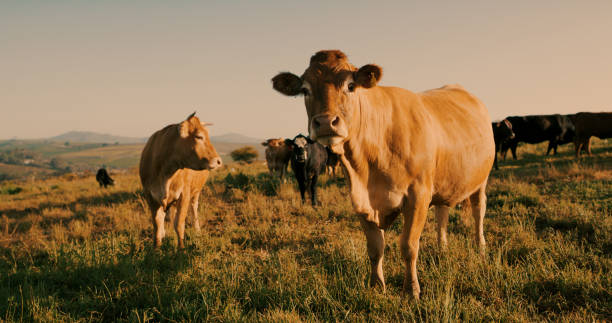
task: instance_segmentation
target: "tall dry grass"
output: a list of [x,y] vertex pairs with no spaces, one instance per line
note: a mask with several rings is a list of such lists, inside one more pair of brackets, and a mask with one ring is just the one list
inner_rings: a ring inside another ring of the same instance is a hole
[[176,241],[171,224],[166,222],[168,235],[159,253],[152,249],[152,226],[140,194],[140,185],[135,171],[116,176],[116,187],[101,190],[93,178],[68,177],[29,182],[7,182],[0,184],[0,319],[7,321],[259,321],[267,322],[320,321],[601,321],[612,320],[612,151],[610,143],[599,141],[594,144],[596,155],[576,161],[567,145],[557,157],[542,157],[545,145],[519,147],[519,160],[501,161],[501,170],[492,173],[488,189],[488,209],[484,227],[489,249],[484,260],[472,244],[471,220],[453,209],[449,223],[449,244],[447,252],[438,251],[432,214],[428,219],[422,238],[418,268],[423,292],[418,304],[401,297],[404,266],[398,244],[402,218],[387,231],[384,269],[389,288],[385,293],[367,288],[369,267],[364,237],[352,210],[345,179],[324,178],[320,183],[320,208],[302,204],[294,182],[283,184],[267,175],[265,165],[232,165],[214,173],[204,190],[199,215],[204,231],[199,235],[188,228],[187,250],[176,252]]

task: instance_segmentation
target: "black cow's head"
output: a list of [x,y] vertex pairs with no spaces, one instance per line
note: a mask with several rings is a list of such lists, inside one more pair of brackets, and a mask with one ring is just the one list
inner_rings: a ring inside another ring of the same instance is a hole
[[286,139],[285,142],[287,146],[291,149],[293,158],[299,162],[304,162],[308,159],[307,145],[315,143],[310,138],[300,134],[293,139]]
[[495,128],[496,126],[495,132],[496,136],[500,139],[502,143],[506,141],[511,140],[515,138],[515,133],[513,132],[512,125],[508,119],[503,120],[495,123]]

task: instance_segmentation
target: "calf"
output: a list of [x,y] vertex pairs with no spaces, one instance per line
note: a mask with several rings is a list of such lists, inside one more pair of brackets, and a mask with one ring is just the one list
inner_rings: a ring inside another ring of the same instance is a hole
[[221,159],[212,145],[207,130],[194,113],[181,123],[169,125],[153,134],[148,140],[141,155],[139,171],[143,189],[143,193],[150,209],[154,230],[154,239],[156,248],[160,247],[165,234],[164,221],[167,212],[178,213],[174,218],[174,225],[177,235],[179,248],[184,248],[184,239],[185,219],[190,207],[195,216],[194,223],[196,230],[200,227],[197,218],[198,197],[209,171],[217,168],[223,165]]
[[282,181],[286,174],[287,169],[289,161],[291,157],[291,150],[288,145],[286,145],[284,140],[280,138],[276,139],[268,139],[261,144],[266,147],[265,154],[267,165],[271,175],[278,175]]
[[326,170],[327,154],[324,147],[320,144],[313,141],[309,138],[300,134],[293,139],[286,139],[285,142],[292,151],[291,160],[291,166],[295,175],[299,185],[302,202],[305,202],[305,191],[309,188],[311,195],[311,205],[316,206],[316,186],[319,175]]
[[549,141],[546,155],[548,155],[552,149],[556,155],[558,145],[564,143],[572,141],[567,139],[573,136],[574,130],[574,126],[569,116],[556,114],[554,115],[545,115],[515,116],[507,117],[507,119],[512,125],[515,137],[502,146],[502,155],[504,158],[508,149],[511,149],[513,158],[517,160],[516,149],[519,142],[524,142],[532,144],[539,143],[545,141]]
[[100,187],[104,187],[105,188],[110,185],[110,186],[114,185],[114,181],[109,175],[106,169],[104,168],[100,168],[97,172],[96,177],[96,181],[99,183]]
[[494,168],[498,171],[497,153],[501,151],[502,144],[507,142],[509,140],[514,139],[515,135],[512,129],[512,124],[506,119],[498,122],[493,122],[492,127],[494,136],[495,146],[495,151]]

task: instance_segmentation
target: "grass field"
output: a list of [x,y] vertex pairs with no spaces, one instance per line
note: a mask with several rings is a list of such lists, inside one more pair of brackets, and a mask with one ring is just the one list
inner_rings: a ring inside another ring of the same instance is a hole
[[160,253],[152,249],[152,226],[140,194],[141,188],[135,171],[115,176],[117,185],[107,190],[100,189],[93,178],[63,177],[31,182],[5,182],[0,184],[0,321],[260,321],[264,322],[325,321],[367,321],[386,322],[409,321],[612,321],[612,140],[594,142],[594,156],[574,159],[571,146],[564,146],[556,157],[543,157],[544,145],[519,147],[519,161],[501,161],[500,170],[492,173],[488,188],[488,207],[485,225],[488,253],[482,258],[472,243],[471,218],[452,210],[449,223],[449,246],[446,252],[438,250],[431,210],[421,241],[418,267],[422,293],[419,303],[401,297],[404,266],[398,244],[402,217],[387,231],[384,269],[387,282],[387,292],[367,289],[369,270],[364,237],[353,213],[345,180],[324,177],[320,184],[321,206],[315,209],[301,203],[295,182],[281,184],[267,175],[264,164],[232,165],[214,173],[202,196],[199,215],[204,230],[198,235],[188,228],[187,249],[176,252],[176,240],[170,222],[166,222],[167,237]]
[[[64,171],[51,168],[48,164],[49,159],[54,158],[60,159],[75,172],[95,171],[101,167],[112,169],[125,169],[137,167],[144,144],[123,144],[81,143],[71,143],[67,146],[63,143],[47,140],[6,140],[0,142],[0,152],[21,149],[34,152],[40,155],[42,159],[36,161],[37,166],[27,165],[17,165],[0,163],[0,181],[5,178],[10,179],[29,179],[33,178],[43,179]],[[232,143],[214,143],[216,148],[224,163],[232,163],[231,151],[247,145],[255,147],[259,154],[259,160],[264,160],[264,147],[258,144]]]

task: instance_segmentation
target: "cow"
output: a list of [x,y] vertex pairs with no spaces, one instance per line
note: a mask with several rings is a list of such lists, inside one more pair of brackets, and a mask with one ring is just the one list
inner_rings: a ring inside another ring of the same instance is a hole
[[316,206],[317,202],[316,193],[316,186],[319,175],[325,171],[327,159],[327,154],[324,147],[320,144],[301,134],[291,139],[286,139],[285,142],[292,152],[291,157],[291,167],[295,175],[300,191],[302,202],[305,203],[305,193],[307,189],[310,191],[312,206]]
[[101,188],[102,187],[107,188],[108,185],[112,186],[114,185],[114,181],[109,175],[106,169],[104,168],[100,168],[97,172],[96,176],[96,180],[99,184]]
[[154,229],[153,238],[155,248],[159,248],[165,235],[164,222],[166,214],[170,212],[170,218],[175,212],[174,225],[178,240],[178,248],[184,248],[184,239],[185,219],[190,207],[194,215],[194,226],[198,229],[197,212],[199,194],[210,170],[216,169],[222,166],[222,161],[212,144],[205,123],[201,123],[195,112],[185,120],[179,123],[169,125],[154,133],[147,141],[141,155],[139,170],[144,196],[150,210]]
[[416,268],[421,233],[425,222],[428,208],[433,204],[438,225],[438,243],[443,249],[447,243],[446,232],[449,208],[467,199],[471,202],[472,214],[475,220],[475,237],[482,253],[485,246],[483,223],[486,206],[486,184],[494,161],[495,145],[488,111],[480,100],[458,85],[449,85],[419,93],[396,87],[377,86],[383,73],[379,65],[369,64],[357,68],[350,63],[343,52],[336,50],[317,51],[311,58],[309,66],[300,77],[285,71],[272,78],[273,88],[284,95],[291,96],[304,95],[310,137],[341,156],[341,162],[350,184],[350,198],[366,237],[371,268],[370,285],[385,288],[383,272],[384,232],[401,212],[404,217],[400,246],[406,265],[404,291],[410,291],[415,300],[419,298],[420,290]]
[[498,161],[497,155],[501,150],[502,144],[507,142],[509,140],[513,139],[515,136],[514,132],[513,132],[511,123],[506,119],[498,122],[492,122],[492,127],[494,136],[495,146],[495,152],[494,167],[497,171],[499,169],[497,159]]
[[329,176],[333,176],[335,178],[337,175],[337,170],[340,165],[340,156],[337,154],[331,151],[330,147],[325,147],[327,154],[327,160],[326,167],[327,173]]
[[279,138],[277,139],[268,139],[261,144],[265,147],[265,155],[267,164],[269,171],[272,176],[278,175],[281,180],[285,178],[287,169],[291,155],[291,151],[289,147],[285,143],[284,139]]
[[546,155],[549,155],[552,150],[556,156],[558,145],[571,142],[575,131],[574,126],[570,118],[565,115],[555,114],[553,115],[511,116],[506,118],[512,125],[515,137],[502,146],[502,156],[505,158],[508,149],[510,149],[515,160],[517,159],[516,150],[519,142],[525,142],[531,144],[539,143],[545,141],[549,141]]
[[576,156],[578,158],[581,150],[585,151],[591,156],[590,139],[591,135],[601,139],[612,138],[612,112],[601,112],[597,113],[591,112],[581,112],[576,114],[573,118],[575,129],[575,136],[574,140]]

